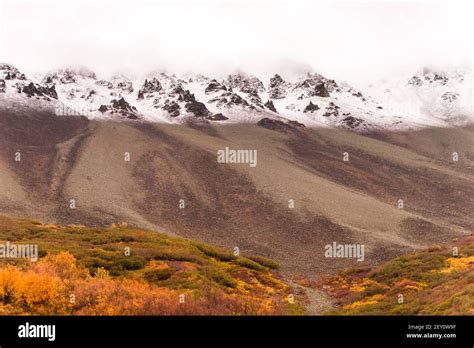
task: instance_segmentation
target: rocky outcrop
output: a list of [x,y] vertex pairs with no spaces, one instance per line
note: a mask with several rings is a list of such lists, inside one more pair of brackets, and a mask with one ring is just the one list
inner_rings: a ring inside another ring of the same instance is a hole
[[257,95],[265,90],[264,86],[261,80],[254,76],[240,73],[232,75],[229,75],[227,79],[227,83],[234,91],[238,91],[252,95]]
[[323,115],[324,117],[335,116],[335,117],[339,116],[339,111],[340,107],[336,105],[332,102],[331,101],[327,107],[326,106],[326,111]]
[[96,80],[96,74],[90,70],[83,68],[80,69],[60,69],[49,73],[45,75],[43,79],[43,83],[49,86],[56,84],[67,84],[76,83],[80,77],[85,78]]
[[21,73],[17,68],[9,64],[4,63],[0,63],[0,79],[9,80],[18,80],[22,81],[26,80],[26,78],[25,74]]
[[314,95],[314,96],[325,97],[330,97],[330,95],[327,89],[325,84],[321,82],[315,86],[313,91]]
[[366,121],[360,118],[357,118],[352,116],[348,116],[341,120],[341,125],[347,128],[348,128],[352,129],[359,128],[364,125],[367,125]]
[[180,108],[179,104],[174,101],[170,101],[168,100],[166,101],[165,102],[165,106],[164,104],[163,109],[167,111],[170,117],[176,117],[180,115],[180,111],[181,107]]
[[451,92],[447,91],[449,92],[445,92],[441,97],[442,100],[447,102],[452,103],[458,99],[459,95],[460,94],[455,92]]
[[224,116],[222,113],[218,113],[207,117],[207,119],[211,120],[212,121],[223,121],[228,120],[228,117]]
[[269,100],[263,105],[266,107],[266,108],[276,113],[277,113],[277,111],[274,105],[273,101]]
[[135,120],[139,118],[138,116],[136,107],[132,106],[122,97],[123,98],[112,100],[110,105],[109,106],[105,105],[101,105],[98,110],[103,113],[105,112],[116,113],[117,113],[129,119]]
[[320,107],[318,105],[314,104],[310,101],[308,105],[307,105],[303,111],[305,113],[312,113],[320,109]]
[[246,100],[239,95],[235,93],[231,92],[226,92],[217,97],[213,98],[214,99],[209,100],[209,103],[216,103],[216,106],[220,108],[223,107],[231,107],[235,106],[248,107],[251,105]]
[[194,116],[199,117],[205,117],[210,115],[210,113],[204,103],[196,101],[194,98],[193,100],[187,101],[185,105],[185,108],[187,112],[194,114]]
[[285,133],[293,132],[304,128],[306,127],[302,124],[296,121],[288,121],[288,123],[278,120],[267,118],[263,118],[257,122],[257,126],[258,126],[271,130],[273,130]]
[[39,85],[32,82],[31,82],[27,85],[26,85],[22,88],[22,92],[26,94],[28,97],[39,96],[48,97],[56,99],[58,98],[58,96],[54,86],[49,87],[44,87]]
[[272,99],[280,99],[285,98],[288,92],[287,89],[285,82],[280,75],[276,74],[270,79],[269,90],[269,97]]
[[142,87],[139,91],[139,96],[141,93],[142,97],[144,94],[150,93],[153,93],[161,91],[163,87],[162,86],[159,80],[155,78],[151,79],[152,80],[145,79],[145,81]]
[[342,91],[334,80],[330,80],[326,78],[319,74],[313,73],[308,73],[306,77],[302,80],[294,85],[292,91],[300,94],[298,99],[302,99],[312,97],[330,97],[330,91]]
[[98,108],[98,112],[99,111],[103,113],[108,111],[108,107],[106,105],[102,105]]
[[420,77],[416,75],[409,79],[408,84],[414,86],[418,87],[423,85],[423,81],[422,80]]
[[210,94],[221,91],[227,91],[227,88],[223,85],[218,82],[214,79],[208,85],[205,90],[205,94]]
[[[206,117],[211,114],[204,103],[197,101],[194,95],[188,90],[183,89],[182,84],[176,84],[173,88],[169,95],[174,98],[176,103],[180,103],[184,104],[184,108],[186,112],[190,113],[197,117]],[[176,107],[170,102],[165,110],[166,110],[170,113],[177,114]],[[169,110],[171,107],[171,112]]]
[[132,81],[124,77],[117,77],[113,79],[112,78],[111,84],[112,82],[112,88],[116,90],[119,90],[123,92],[132,93],[134,90]]

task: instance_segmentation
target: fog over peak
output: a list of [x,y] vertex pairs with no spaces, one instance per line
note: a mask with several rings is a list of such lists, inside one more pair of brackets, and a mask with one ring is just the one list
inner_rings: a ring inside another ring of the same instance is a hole
[[86,66],[105,78],[120,73],[138,77],[154,70],[182,73],[191,71],[218,78],[239,70],[266,79],[276,72],[289,77],[309,71],[314,71],[330,77],[355,83],[370,81],[386,75],[413,70],[429,65],[450,65],[471,64],[472,48],[470,16],[473,7],[469,2],[459,1],[441,3],[415,2],[383,3],[371,2],[321,2],[295,1],[290,3],[261,1],[251,2],[245,0],[216,2],[184,1],[171,2],[161,1],[128,2],[114,3],[109,1],[81,2],[64,1],[49,2],[41,0],[32,2],[3,2],[1,9],[1,60],[14,64],[29,74],[69,66]]

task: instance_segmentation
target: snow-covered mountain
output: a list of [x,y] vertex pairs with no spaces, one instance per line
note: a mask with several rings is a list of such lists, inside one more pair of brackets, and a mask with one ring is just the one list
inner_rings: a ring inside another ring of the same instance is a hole
[[468,123],[474,120],[472,109],[472,74],[468,71],[457,69],[437,71],[424,68],[412,75],[373,84],[362,90],[358,90],[348,85],[312,72],[305,73],[296,78],[286,79],[277,73],[267,81],[262,81],[257,77],[240,72],[231,74],[220,81],[200,74],[186,74],[178,76],[164,72],[151,72],[144,79],[134,80],[120,74],[108,80],[97,77],[95,73],[85,68],[56,70],[31,80],[12,65],[0,63],[0,102],[8,107],[32,103],[37,108],[53,107],[60,116],[80,115],[100,119],[146,120],[155,122],[180,123],[191,118],[208,122],[227,123],[259,122],[263,119],[287,122],[295,121],[309,127],[342,127],[362,131],[374,129],[397,129],[433,126],[447,126]]

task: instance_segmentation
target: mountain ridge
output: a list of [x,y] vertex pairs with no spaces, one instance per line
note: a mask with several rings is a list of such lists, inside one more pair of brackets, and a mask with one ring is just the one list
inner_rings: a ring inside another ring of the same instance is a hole
[[40,100],[46,107],[53,106],[59,116],[84,115],[91,119],[127,119],[176,124],[192,120],[200,122],[233,123],[256,123],[265,117],[285,122],[296,121],[308,127],[344,128],[364,132],[380,129],[414,129],[434,126],[447,127],[472,123],[474,119],[472,112],[472,76],[465,70],[448,69],[442,72],[431,69],[421,69],[409,77],[402,77],[389,83],[381,82],[361,90],[355,89],[345,82],[338,82],[314,72],[306,72],[297,78],[286,79],[276,72],[266,83],[257,77],[241,71],[230,74],[224,79],[217,79],[194,73],[187,73],[180,76],[160,71],[151,72],[143,79],[132,79],[124,75],[116,75],[109,79],[100,78],[92,71],[84,67],[59,69],[49,72],[32,80],[12,65],[0,63],[0,98],[4,99],[4,103],[29,103],[26,98],[13,98],[13,95]]

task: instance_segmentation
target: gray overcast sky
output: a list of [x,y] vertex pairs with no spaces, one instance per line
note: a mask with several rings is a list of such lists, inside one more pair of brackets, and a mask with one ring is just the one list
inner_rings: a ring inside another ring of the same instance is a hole
[[391,73],[414,70],[424,65],[438,65],[467,64],[471,62],[473,44],[471,18],[474,11],[470,1],[431,2],[427,1],[378,2],[278,1],[168,1],[117,2],[105,0],[99,1],[50,1],[36,0],[29,3],[18,1],[12,2],[2,0],[0,30],[0,59],[13,64],[28,73],[47,70],[67,65],[85,65],[104,75],[122,71],[140,74],[153,69],[166,69],[180,72],[191,70],[211,74],[217,74],[238,68],[265,77],[279,69],[295,69],[303,63],[328,76],[353,82],[375,79]]

